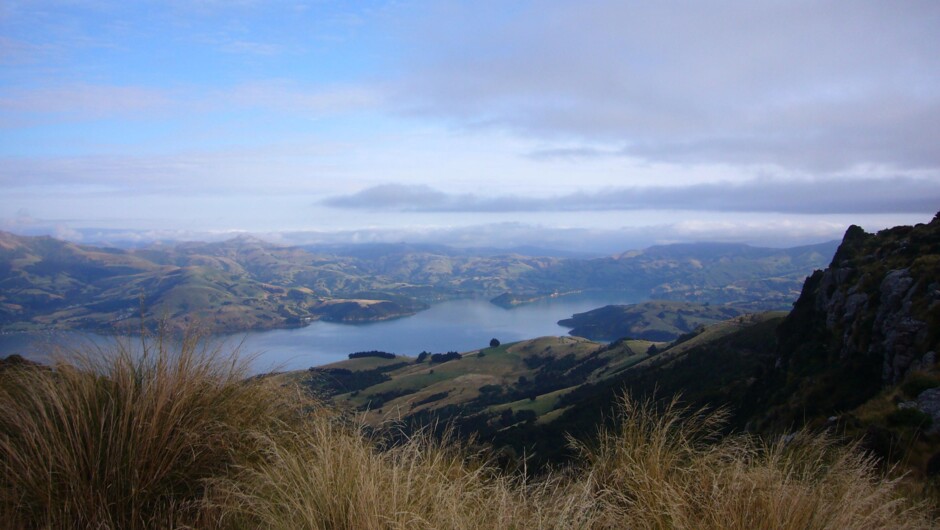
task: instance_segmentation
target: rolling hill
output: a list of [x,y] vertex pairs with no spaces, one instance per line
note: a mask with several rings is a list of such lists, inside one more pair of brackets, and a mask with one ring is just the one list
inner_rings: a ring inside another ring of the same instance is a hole
[[66,328],[118,331],[139,328],[142,310],[148,321],[163,321],[178,330],[196,322],[214,332],[294,326],[321,319],[342,322],[363,322],[411,315],[437,301],[463,297],[491,297],[497,304],[511,306],[558,294],[585,291],[623,291],[639,296],[700,303],[729,304],[750,310],[788,308],[797,295],[802,277],[826,263],[834,245],[826,244],[788,249],[768,249],[736,245],[712,244],[662,246],[612,257],[591,259],[478,253],[441,247],[387,245],[332,249],[330,253],[297,247],[283,247],[245,236],[217,243],[156,244],[136,249],[97,248],[43,237],[23,237],[0,232],[0,331]]
[[611,305],[574,315],[570,318],[559,321],[559,325],[572,328],[569,334],[594,340],[608,341],[627,337],[655,341],[671,341],[702,326],[719,322],[743,314],[743,311],[728,305],[715,305],[676,301],[651,300],[646,302],[628,305]]

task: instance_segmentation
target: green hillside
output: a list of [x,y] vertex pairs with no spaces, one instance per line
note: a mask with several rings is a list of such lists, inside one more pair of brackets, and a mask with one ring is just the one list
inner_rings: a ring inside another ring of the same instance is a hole
[[677,301],[663,301],[655,300],[629,305],[611,305],[574,315],[570,318],[559,321],[559,325],[573,328],[569,334],[596,340],[612,340],[626,337],[656,341],[671,341],[702,326],[725,320],[740,315],[742,311],[727,305],[708,305]]
[[[435,362],[431,355],[421,359],[399,356],[392,360],[352,359],[290,375],[342,407],[362,413],[370,424],[378,426],[393,418],[416,426],[440,420],[454,421],[459,428],[482,437],[523,451],[527,442],[536,439],[540,457],[554,458],[563,454],[565,433],[577,423],[597,424],[625,385],[632,385],[641,393],[653,393],[654,386],[671,393],[702,386],[702,402],[719,403],[730,395],[742,396],[748,384],[731,389],[728,381],[750,377],[753,366],[728,368],[726,364],[738,362],[739,349],[732,348],[714,361],[720,375],[716,380],[698,373],[709,366],[710,348],[739,336],[760,337],[756,364],[773,356],[773,330],[783,317],[779,312],[743,316],[705,328],[671,344],[636,340],[623,340],[606,345],[575,337],[543,337],[464,353],[451,361]],[[638,383],[651,382],[646,388]]]

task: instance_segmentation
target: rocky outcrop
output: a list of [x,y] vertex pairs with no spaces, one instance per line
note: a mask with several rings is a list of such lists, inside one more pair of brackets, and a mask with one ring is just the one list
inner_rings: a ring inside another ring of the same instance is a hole
[[[869,349],[872,354],[881,354],[884,360],[883,371],[883,380],[888,383],[897,383],[908,371],[926,353],[927,323],[913,315],[914,296],[921,291],[920,286],[911,275],[909,269],[891,270],[884,278],[880,287],[880,303],[876,311],[872,333],[873,339]],[[940,303],[939,291],[929,288],[924,295],[928,298],[927,305],[935,305]]]
[[812,299],[813,312],[824,319],[825,329],[822,338],[830,351],[843,360],[863,356],[875,358],[880,361],[882,383],[897,384],[914,366],[921,366],[925,354],[936,349],[937,330],[931,331],[928,322],[940,317],[940,228],[940,221],[936,217],[931,223],[912,227],[899,227],[871,235],[854,226],[849,229],[830,267],[821,273],[815,286],[801,295],[801,302],[805,298]]
[[929,370],[934,366],[940,341],[940,217],[939,213],[930,223],[897,227],[870,234],[855,225],[849,228],[829,267],[808,277],[791,314],[780,326],[775,395],[769,400],[781,410],[796,409],[785,421],[800,422],[793,416],[834,413],[857,406],[885,387],[899,383],[913,370]]

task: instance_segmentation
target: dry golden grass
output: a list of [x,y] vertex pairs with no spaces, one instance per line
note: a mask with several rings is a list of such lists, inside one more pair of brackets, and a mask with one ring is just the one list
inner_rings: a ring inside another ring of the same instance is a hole
[[660,411],[650,403],[623,402],[619,426],[600,432],[595,445],[578,445],[582,457],[577,465],[536,478],[502,471],[452,438],[439,440],[421,433],[393,446],[380,445],[355,424],[272,385],[270,379],[248,379],[235,356],[204,348],[192,339],[174,350],[157,340],[141,357],[122,345],[103,355],[84,355],[78,368],[60,363],[52,369],[21,368],[0,371],[0,528],[132,528],[418,529],[731,528],[931,528],[925,509],[899,497],[896,483],[876,475],[874,463],[851,447],[839,447],[824,438],[801,435],[788,444],[763,445],[748,437],[717,437],[722,414],[687,411],[673,404]]
[[389,528],[514,528],[525,516],[519,509],[522,505],[518,489],[511,479],[497,476],[494,469],[483,462],[467,456],[456,446],[433,441],[430,437],[420,436],[385,451],[379,451],[359,430],[325,416],[310,422],[304,431],[265,440],[264,462],[246,467],[234,478],[218,482],[216,490],[226,512],[240,515],[237,526],[285,529],[305,528],[354,529]]
[[69,354],[73,364],[58,363],[52,369],[18,368],[0,372],[0,513],[3,528],[137,528],[174,527],[197,522],[204,512],[205,479],[225,475],[235,460],[248,452],[253,441],[244,434],[286,414],[282,394],[261,381],[246,381],[245,364],[237,359],[237,352],[227,354],[207,347],[196,337],[189,337],[172,346],[165,340],[146,341],[140,346],[116,341],[110,348],[89,348]]
[[745,435],[720,438],[716,435],[724,420],[722,413],[684,410],[674,401],[660,411],[650,402],[638,403],[626,398],[622,401],[621,422],[617,429],[601,431],[596,447],[580,446],[585,463],[582,479],[591,486],[599,503],[597,528],[763,529],[934,528],[925,508],[900,497],[897,482],[878,475],[876,462],[851,446],[838,445],[825,436],[800,433],[786,443],[767,445]]

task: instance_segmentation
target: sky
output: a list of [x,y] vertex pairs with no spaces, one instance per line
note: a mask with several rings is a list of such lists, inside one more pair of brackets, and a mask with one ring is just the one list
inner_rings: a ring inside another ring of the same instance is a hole
[[283,243],[412,242],[494,247],[534,246],[601,253],[682,241],[726,241],[785,247],[838,239],[851,223],[870,230],[929,221],[940,207],[940,1],[741,1],[635,2],[624,0],[375,1],[221,0],[5,0],[0,3],[0,230],[93,242],[139,242],[157,239],[222,239],[245,232]]

